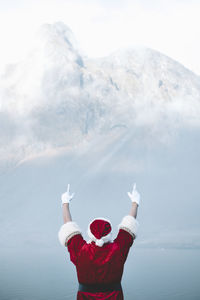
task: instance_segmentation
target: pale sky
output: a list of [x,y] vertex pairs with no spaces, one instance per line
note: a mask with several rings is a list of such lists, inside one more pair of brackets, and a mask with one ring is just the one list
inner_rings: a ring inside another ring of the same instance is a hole
[[200,49],[200,0],[170,0],[166,1],[162,0],[114,0],[30,0],[0,0],[0,34],[1,38],[0,59],[0,66],[7,62],[15,62],[22,58],[30,46],[36,32],[40,25],[47,23],[52,23],[60,20],[70,27],[79,43],[84,53],[91,57],[96,57],[105,56],[119,48],[137,45],[143,45],[159,51],[178,61],[191,70],[200,75],[200,61],[199,57]]

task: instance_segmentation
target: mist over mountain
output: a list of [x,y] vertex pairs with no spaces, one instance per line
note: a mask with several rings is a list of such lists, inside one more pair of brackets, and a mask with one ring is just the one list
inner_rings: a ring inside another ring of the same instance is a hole
[[174,60],[155,50],[143,47],[138,47],[119,50],[106,57],[95,59],[91,59],[83,55],[80,47],[70,28],[61,22],[51,24],[45,24],[40,27],[37,32],[31,48],[26,57],[17,64],[8,64],[1,74],[0,94],[1,148],[0,157],[4,162],[8,160],[17,162],[29,156],[48,151],[56,151],[63,148],[71,148],[90,143],[100,135],[110,135],[109,139],[116,135],[125,135],[131,130],[141,129],[146,140],[164,141],[168,140],[169,135],[173,135],[177,128],[185,126],[199,126],[200,106],[200,78],[192,72]]
[[141,230],[136,245],[144,247],[199,247],[199,195],[198,184],[200,159],[198,154],[200,150],[200,78],[178,62],[155,50],[143,47],[137,47],[118,50],[106,57],[93,59],[84,55],[70,28],[61,22],[45,24],[39,28],[30,50],[25,58],[16,64],[8,64],[0,76],[0,154],[1,213],[1,246],[5,246],[58,247],[57,230],[61,223],[61,217],[59,198],[61,193],[65,191],[66,185],[69,181],[77,196],[72,205],[74,219],[85,229],[89,217],[100,215],[113,219],[114,226],[119,223],[123,215],[128,213],[130,204],[126,194],[133,181],[137,181],[142,197],[141,209],[138,217],[141,224]]

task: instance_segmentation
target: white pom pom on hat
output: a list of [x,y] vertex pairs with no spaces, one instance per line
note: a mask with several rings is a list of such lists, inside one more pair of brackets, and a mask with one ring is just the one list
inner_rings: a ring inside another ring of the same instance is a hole
[[100,218],[96,218],[89,223],[88,228],[88,235],[91,241],[94,241],[97,246],[101,247],[106,243],[111,241],[112,233],[112,226],[110,221],[109,220],[102,217],[98,217]]
[[96,240],[95,244],[100,247],[101,247],[105,244],[104,243],[103,239],[96,239]]

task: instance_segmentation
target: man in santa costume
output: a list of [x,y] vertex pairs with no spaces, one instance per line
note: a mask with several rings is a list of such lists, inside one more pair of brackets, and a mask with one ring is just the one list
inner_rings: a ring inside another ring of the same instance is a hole
[[64,223],[61,227],[58,233],[58,237],[61,245],[66,246],[69,252],[72,263],[76,266],[77,276],[79,284],[77,295],[77,300],[91,299],[118,300],[124,300],[121,282],[124,265],[130,248],[137,235],[138,225],[138,221],[136,220],[137,210],[140,200],[140,195],[136,189],[136,185],[134,183],[132,193],[128,192],[128,195],[132,202],[132,205],[129,214],[123,218],[121,222],[118,226],[118,233],[116,238],[112,242],[112,226],[110,221],[104,218],[97,218],[90,222],[88,226],[88,233],[90,241],[86,242],[83,237],[80,229],[76,222],[73,222],[71,216],[69,208],[69,204],[75,193],[70,194],[70,187],[68,183],[67,192],[61,195]]

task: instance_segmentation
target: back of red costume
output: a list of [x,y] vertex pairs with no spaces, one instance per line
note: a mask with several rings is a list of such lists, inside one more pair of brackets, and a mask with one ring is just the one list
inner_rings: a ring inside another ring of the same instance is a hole
[[[105,243],[102,247],[97,246],[95,242],[87,243],[83,238],[80,232],[75,232],[73,236],[67,240],[67,248],[70,254],[70,259],[76,267],[78,282],[85,285],[100,284],[107,284],[120,283],[122,278],[123,270],[124,266],[129,250],[133,243],[135,236],[130,230],[130,228],[122,227],[124,229],[120,228],[116,239],[112,242]],[[89,292],[78,291],[77,296],[77,300],[90,299],[120,300],[124,299],[122,290],[115,290],[117,291],[105,292],[97,292],[93,293]]]
[[77,295],[77,300],[97,299],[108,300],[123,300],[123,292],[121,286],[121,282],[124,266],[129,250],[132,245],[137,233],[139,223],[137,221],[133,216],[127,215],[122,220],[118,227],[119,231],[117,236],[113,242],[111,239],[111,233],[112,227],[109,221],[103,218],[97,218],[88,225],[88,234],[90,238],[90,243],[84,240],[79,227],[76,222],[70,221],[63,224],[60,229],[58,235],[61,245],[66,246],[69,252],[72,263],[76,266],[77,276],[79,284],[79,289]]

